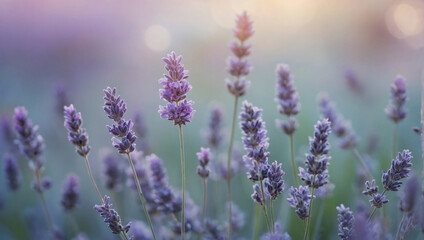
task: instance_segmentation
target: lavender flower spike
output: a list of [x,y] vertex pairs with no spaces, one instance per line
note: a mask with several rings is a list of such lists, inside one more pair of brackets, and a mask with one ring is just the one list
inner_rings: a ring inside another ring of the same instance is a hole
[[88,136],[85,128],[82,128],[83,121],[80,112],[76,112],[75,108],[72,104],[68,106],[64,106],[64,119],[65,117],[64,125],[68,131],[68,140],[73,144],[74,144],[77,149],[77,153],[83,157],[87,156],[91,149],[88,143]]
[[121,232],[126,234],[129,231],[131,222],[124,226],[123,226],[121,222],[121,219],[118,213],[112,208],[112,204],[110,203],[110,199],[106,194],[104,197],[104,204],[102,205],[95,205],[93,209],[100,213],[101,216],[108,225],[113,234],[120,234]]
[[200,152],[196,153],[197,156],[199,161],[199,165],[197,169],[197,174],[202,178],[207,178],[209,175],[210,171],[208,167],[207,166],[211,158],[210,148],[204,148],[202,147]]
[[19,189],[21,180],[19,168],[15,158],[14,158],[10,156],[6,156],[4,159],[4,167],[5,175],[7,182],[8,186],[11,191],[15,191]]
[[210,117],[208,125],[209,127],[207,131],[206,131],[204,135],[208,145],[209,146],[214,149],[216,149],[220,147],[222,143],[224,137],[222,131],[223,113],[221,108],[217,106],[213,106],[211,109],[210,113]]
[[402,120],[406,117],[407,111],[404,107],[405,103],[409,100],[406,94],[406,82],[403,76],[397,76],[397,77],[393,85],[391,85],[391,98],[389,103],[385,110],[385,111],[387,115],[392,121],[396,123]]
[[295,211],[298,216],[301,220],[305,220],[308,216],[309,217],[308,213],[309,209],[309,204],[312,197],[309,193],[308,187],[304,187],[300,185],[299,188],[290,187],[290,198],[287,198],[288,203],[289,201],[290,206],[296,209]]
[[271,165],[268,171],[268,181],[265,181],[265,187],[272,200],[274,200],[283,192],[284,188],[284,182],[282,178],[285,174],[283,170],[282,172],[281,165],[283,164],[276,162],[278,161],[274,161]]
[[62,198],[61,203],[64,209],[67,211],[74,209],[79,200],[79,180],[78,176],[74,174],[70,174],[66,179],[63,187]]
[[413,156],[412,156],[410,151],[408,150],[403,150],[402,153],[399,152],[396,158],[397,159],[392,160],[391,167],[387,172],[383,172],[382,177],[383,187],[384,185],[385,190],[392,191],[398,191],[399,188],[402,183],[400,180],[409,176],[410,168],[408,168],[412,166],[411,160],[412,161]]
[[414,210],[416,205],[417,205],[419,191],[419,187],[418,176],[414,175],[406,182],[405,187],[403,190],[403,194],[401,195],[401,199],[399,203],[399,207],[402,212],[404,212],[408,213]]
[[338,236],[343,240],[350,240],[352,239],[352,235],[354,228],[354,222],[355,220],[352,212],[342,204],[340,206],[336,207],[336,208],[338,212],[338,217],[339,227],[338,225],[339,231]]
[[168,57],[162,59],[166,64],[165,68],[168,72],[163,78],[159,79],[159,82],[163,87],[159,92],[160,97],[168,102],[166,106],[159,106],[159,113],[161,117],[169,120],[174,121],[174,125],[184,125],[188,122],[190,122],[195,112],[192,106],[195,102],[191,101],[187,101],[186,98],[187,93],[191,90],[191,86],[186,79],[189,77],[188,72],[181,63],[182,59],[181,55],[177,57],[174,51],[166,56]]

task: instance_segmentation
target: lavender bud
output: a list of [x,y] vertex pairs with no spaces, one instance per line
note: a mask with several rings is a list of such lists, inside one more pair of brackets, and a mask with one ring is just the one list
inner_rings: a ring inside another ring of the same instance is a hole
[[282,129],[284,133],[288,135],[292,135],[295,132],[299,125],[298,124],[295,118],[291,117],[290,117],[285,121],[281,121],[283,120],[276,119],[276,124],[277,128]]
[[381,208],[384,204],[388,203],[388,199],[387,201],[386,196],[378,193],[376,194],[374,194],[372,199],[370,201],[372,206],[376,208]]
[[15,191],[19,189],[21,181],[21,178],[19,168],[15,158],[8,156],[4,158],[4,167],[5,175],[9,189],[12,191]]
[[409,100],[406,94],[406,83],[405,79],[401,76],[397,76],[396,80],[395,80],[394,84],[391,85],[391,97],[388,105],[385,110],[385,111],[387,115],[392,121],[396,123],[402,120],[406,117],[407,111],[404,107],[405,103]]
[[265,200],[262,194],[260,186],[258,184],[254,184],[256,185],[253,185],[253,189],[254,191],[251,195],[252,200],[257,203],[261,205],[263,205],[265,202]]
[[175,125],[184,125],[188,122],[190,122],[195,112],[192,106],[195,102],[191,101],[187,101],[186,98],[187,93],[191,90],[191,86],[186,79],[189,77],[188,72],[181,63],[182,59],[181,55],[177,57],[174,51],[166,56],[168,57],[162,59],[166,64],[165,68],[168,72],[163,78],[159,79],[159,83],[164,87],[159,90],[160,98],[165,100],[169,103],[164,106],[159,106],[159,113],[162,119],[163,118],[173,121]]
[[252,36],[254,32],[252,29],[252,22],[249,18],[246,11],[241,15],[238,15],[237,18],[236,23],[236,27],[233,31],[234,36],[241,42],[243,42],[251,36]]
[[79,177],[74,174],[70,174],[66,179],[64,184],[63,186],[61,203],[64,209],[67,211],[74,209],[79,200]]
[[310,201],[313,196],[309,194],[308,187],[299,186],[299,188],[290,187],[290,198],[287,198],[288,203],[289,201],[290,206],[296,209],[295,211],[298,216],[301,220],[303,220],[310,216],[308,214],[309,209],[309,205]]
[[110,203],[110,199],[111,198],[106,195],[104,197],[104,204],[102,205],[95,205],[93,209],[100,213],[100,215],[104,220],[104,221],[109,227],[113,234],[119,234],[123,232],[127,233],[129,231],[131,222],[124,226],[123,226],[121,222],[121,219],[118,213],[112,208],[112,204]]
[[296,115],[300,112],[300,107],[298,94],[296,88],[294,87],[294,83],[293,78],[290,72],[288,65],[283,64],[279,64],[276,69],[277,77],[277,84],[276,88],[277,92],[277,98],[274,100],[279,104],[278,108],[280,113],[289,116]]
[[371,196],[377,193],[378,191],[378,186],[375,185],[375,179],[373,179],[371,183],[371,185],[369,181],[367,181],[365,182],[366,190],[365,190],[361,193],[365,195],[369,195]]
[[199,165],[197,169],[197,174],[202,178],[207,178],[209,175],[210,171],[208,167],[207,166],[210,160],[211,156],[210,149],[208,148],[204,148],[202,147],[200,152],[199,152],[196,154],[199,161]]
[[251,45],[243,45],[237,42],[232,42],[229,46],[230,49],[235,56],[240,59],[244,57],[246,57],[250,55],[250,51]]
[[354,222],[355,220],[352,212],[342,204],[340,206],[336,207],[336,208],[338,212],[338,219],[339,227],[338,225],[339,231],[338,236],[343,240],[350,240],[352,239],[352,235],[354,228]]
[[82,128],[83,121],[80,112],[76,112],[76,110],[72,104],[64,107],[64,119],[65,117],[64,125],[68,132],[68,140],[73,144],[74,144],[77,150],[77,153],[83,157],[87,156],[89,153],[91,148],[88,144],[88,135],[85,128]]
[[229,73],[233,76],[237,78],[244,77],[242,76],[247,76],[250,72],[252,68],[250,64],[249,64],[247,60],[241,60],[237,58],[231,57],[230,56],[227,60],[228,70]]
[[104,105],[105,104],[104,108],[103,108],[108,117],[116,122],[119,122],[123,117],[127,109],[126,106],[125,102],[121,99],[119,95],[117,97],[117,92],[116,88],[110,89],[112,88],[108,87],[104,90],[105,95],[104,99],[105,101]]
[[284,188],[284,182],[282,178],[283,177],[285,173],[283,172],[281,168],[282,164],[277,162],[278,161],[274,161],[270,166],[269,170],[268,171],[268,181],[265,181],[265,187],[272,200],[274,200],[283,192]]
[[411,212],[415,207],[416,203],[418,199],[419,190],[419,186],[418,177],[414,175],[406,182],[405,187],[401,196],[401,199],[399,203],[399,207],[402,212]]
[[226,81],[227,90],[228,88],[229,92],[235,96],[240,97],[244,95],[245,95],[246,92],[248,87],[250,86],[250,81],[247,81],[245,78],[241,77],[242,78],[238,78],[233,81],[232,81],[228,79],[224,80]]
[[398,190],[402,183],[400,180],[409,176],[410,168],[408,168],[412,166],[411,160],[412,161],[413,156],[412,156],[410,151],[408,150],[403,150],[402,153],[399,152],[396,158],[392,160],[391,164],[391,168],[386,172],[383,171],[382,178],[383,185],[385,189],[385,190],[392,191],[398,191]]

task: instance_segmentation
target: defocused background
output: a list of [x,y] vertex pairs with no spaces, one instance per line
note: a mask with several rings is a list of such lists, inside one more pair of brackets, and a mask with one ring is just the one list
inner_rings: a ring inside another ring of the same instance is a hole
[[[288,138],[274,124],[275,118],[281,118],[275,104],[276,63],[285,63],[290,65],[300,97],[302,109],[298,117],[300,127],[295,136],[296,156],[302,160],[315,122],[320,118],[317,110],[316,95],[324,91],[336,102],[338,111],[351,121],[354,129],[361,138],[359,152],[365,152],[369,136],[377,136],[379,148],[373,158],[375,162],[374,176],[379,180],[381,171],[389,167],[392,142],[393,123],[387,119],[384,109],[388,102],[390,85],[399,73],[407,79],[408,115],[399,125],[398,150],[409,148],[414,156],[414,172],[419,173],[422,167],[419,136],[411,130],[420,122],[420,94],[424,55],[424,2],[420,0],[374,1],[324,0],[280,0],[148,1],[58,1],[0,0],[0,114],[11,117],[15,106],[25,106],[35,124],[39,125],[46,142],[44,175],[53,178],[53,188],[45,193],[55,224],[63,229],[69,236],[73,236],[72,228],[60,205],[60,192],[65,177],[70,171],[80,175],[82,195],[79,207],[74,214],[80,229],[93,239],[113,238],[91,206],[97,201],[90,185],[83,160],[74,153],[74,148],[67,140],[62,115],[58,110],[57,87],[65,88],[68,99],[82,114],[90,138],[92,167],[98,183],[105,195],[103,167],[101,152],[108,148],[113,151],[105,125],[110,123],[103,112],[103,89],[108,86],[117,87],[119,93],[127,103],[129,118],[136,112],[143,113],[151,152],[162,158],[168,171],[168,179],[176,189],[180,189],[179,153],[178,130],[170,121],[160,119],[157,106],[165,102],[158,97],[158,80],[164,72],[162,58],[172,50],[184,56],[183,63],[190,72],[189,82],[194,86],[188,97],[195,101],[196,114],[192,122],[184,127],[187,162],[187,189],[195,202],[200,206],[202,199],[202,181],[196,174],[197,160],[195,154],[204,143],[200,133],[207,125],[211,101],[220,104],[225,110],[225,126],[229,130],[233,99],[226,89],[224,79],[230,76],[226,70],[226,58],[231,54],[228,45],[234,39],[232,29],[236,15],[246,11],[253,21],[254,35],[249,41],[253,46],[249,61],[254,67],[248,78],[252,84],[244,98],[263,109],[270,139],[271,160],[282,162],[285,171],[286,189],[293,184],[290,171]],[[29,187],[31,176],[24,177],[22,187],[15,196],[6,189],[3,170],[0,174],[0,194],[4,205],[0,213],[0,239],[29,239],[31,230],[27,216],[34,216],[39,228],[47,228],[38,198]],[[355,184],[355,160],[352,154],[338,148],[332,138],[330,177],[335,186],[334,192],[325,205],[325,213],[320,232],[321,239],[337,238],[335,205],[343,203],[354,208],[359,201],[367,204],[368,199],[359,195],[359,191]],[[246,224],[240,236],[251,239],[254,205],[250,198],[252,183],[242,174],[232,182],[236,186],[235,202],[246,213]],[[287,207],[286,192],[277,205],[280,222],[296,240],[303,234],[303,224],[293,217],[293,209]],[[126,189],[120,194],[121,206],[127,206],[121,215],[125,221],[142,218],[142,213],[130,209],[137,207],[137,197]],[[363,89],[362,93],[353,92],[343,74],[347,69],[355,72]],[[208,213],[222,212],[218,219],[223,222],[226,218],[224,206],[210,206]],[[395,225],[400,215],[396,212],[397,202],[389,202]],[[226,199],[226,188],[222,187],[222,193],[213,198]],[[28,173],[26,159],[21,159],[21,167]],[[236,141],[241,143],[240,130],[236,129]],[[1,155],[6,154],[8,148],[1,144]],[[390,199],[397,200],[397,194],[391,194]],[[122,158],[124,167],[128,163]]]

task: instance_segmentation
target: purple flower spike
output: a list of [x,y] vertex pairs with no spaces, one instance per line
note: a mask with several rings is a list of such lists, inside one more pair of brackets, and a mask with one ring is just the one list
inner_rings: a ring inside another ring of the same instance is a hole
[[204,136],[207,142],[207,145],[215,149],[219,148],[222,143],[224,136],[222,132],[223,116],[223,112],[221,108],[217,106],[213,106],[210,112],[210,116],[207,130],[204,134]]
[[207,178],[209,175],[210,171],[208,167],[207,166],[211,158],[210,148],[204,148],[202,147],[200,152],[199,152],[196,154],[199,161],[199,165],[197,169],[197,174],[202,178]]
[[265,200],[264,200],[262,195],[260,186],[258,184],[254,184],[256,185],[253,185],[253,189],[254,191],[251,196],[252,200],[257,203],[261,205],[263,205],[265,202]]
[[287,198],[288,203],[289,201],[290,206],[296,209],[296,213],[301,220],[307,219],[308,215],[309,207],[309,203],[312,197],[309,193],[308,188],[308,187],[299,186],[299,188],[298,189],[293,187],[290,188],[290,198]]
[[233,31],[235,37],[242,42],[243,42],[251,36],[252,36],[254,32],[252,28],[252,21],[250,21],[249,16],[248,16],[246,11],[241,15],[237,16],[236,24],[236,28]]
[[12,157],[8,156],[4,158],[4,169],[8,187],[11,191],[15,191],[19,189],[20,185],[21,179],[19,168],[16,159]]
[[240,79],[236,79],[233,81],[226,79],[226,84],[229,91],[229,92],[235,96],[239,97],[244,95],[246,93],[247,89],[250,85],[250,82],[248,81],[244,78],[238,78]]
[[268,181],[265,182],[265,187],[272,200],[274,200],[283,192],[284,188],[284,182],[282,178],[283,177],[285,173],[283,172],[281,168],[282,164],[277,162],[278,161],[274,161],[271,165],[268,171]]
[[104,98],[105,102],[104,111],[109,118],[114,120],[114,124],[111,126],[106,126],[108,130],[111,134],[116,136],[112,138],[112,145],[117,149],[119,153],[124,154],[129,154],[135,150],[135,145],[136,137],[132,129],[133,125],[131,120],[126,121],[123,117],[127,109],[125,103],[117,93],[116,88],[110,89],[112,88],[108,87],[104,90],[105,96]]
[[76,111],[75,107],[72,104],[64,107],[64,119],[65,117],[64,125],[68,132],[68,140],[73,144],[74,144],[77,150],[77,153],[83,157],[87,156],[89,153],[91,148],[88,144],[88,135],[85,128],[82,128],[83,121],[81,115],[81,113]]
[[385,190],[392,191],[398,191],[398,190],[402,183],[400,180],[409,176],[409,172],[412,170],[409,167],[413,166],[411,162],[413,157],[410,151],[408,150],[403,150],[401,154],[400,151],[395,159],[391,161],[391,167],[387,172],[383,172],[382,177],[383,187],[384,185]]
[[79,200],[79,177],[74,174],[70,174],[66,179],[63,187],[61,204],[66,211],[70,211],[70,210],[74,209]]
[[279,104],[278,110],[279,108],[280,113],[288,116],[297,115],[300,110],[299,97],[296,89],[294,85],[294,81],[292,76],[290,72],[289,66],[284,64],[279,64],[276,69],[277,77],[277,96],[276,100]]
[[405,187],[401,196],[401,199],[399,203],[399,207],[402,212],[404,212],[408,213],[414,210],[416,205],[417,205],[419,190],[420,185],[418,181],[418,176],[414,175],[406,182]]
[[184,125],[192,120],[195,111],[191,106],[195,103],[192,101],[187,101],[186,98],[187,93],[191,90],[191,86],[186,79],[188,78],[187,71],[181,63],[182,59],[181,55],[177,57],[174,51],[167,55],[167,57],[162,59],[166,64],[165,68],[168,72],[163,78],[159,79],[159,83],[164,87],[159,90],[160,97],[168,102],[168,104],[164,106],[159,106],[159,113],[161,117],[169,120],[174,121],[174,125]]
[[388,105],[385,110],[386,113],[389,118],[396,123],[402,120],[406,117],[407,111],[404,107],[405,103],[409,100],[406,94],[406,83],[405,79],[401,76],[397,76],[396,80],[395,80],[394,84],[391,85],[391,96],[390,101]]
[[343,240],[351,240],[352,238],[352,234],[354,230],[354,224],[355,220],[352,212],[342,204],[340,206],[336,207],[336,208],[338,212],[338,219],[339,227],[338,225],[339,231],[338,236]]
[[101,217],[103,218],[105,223],[107,223],[113,234],[119,234],[123,232],[127,233],[129,231],[131,222],[124,226],[123,226],[121,222],[121,219],[119,215],[112,207],[109,196],[105,195],[104,198],[104,204],[102,205],[95,205],[93,209],[100,213]]
[[44,141],[42,137],[38,132],[38,126],[34,126],[31,121],[28,117],[28,113],[24,107],[15,108],[14,120],[15,130],[17,134],[17,138],[16,143],[17,143],[22,154],[27,157],[30,161],[32,169],[42,168],[43,162],[41,155],[44,149]]

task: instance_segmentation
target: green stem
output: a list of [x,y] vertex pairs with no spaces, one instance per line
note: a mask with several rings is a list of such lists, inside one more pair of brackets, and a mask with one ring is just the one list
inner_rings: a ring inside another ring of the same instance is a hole
[[397,125],[399,124],[395,123],[394,127],[393,140],[392,154],[392,158],[395,158],[396,156],[396,150],[397,134]]
[[370,182],[373,178],[371,173],[369,169],[363,160],[363,159],[356,148],[353,148],[352,151],[355,156],[355,157],[361,165],[367,176],[368,180],[370,180]]
[[262,195],[263,203],[262,205],[263,209],[266,219],[268,231],[271,232],[270,221],[268,216],[267,211],[265,200],[265,195],[264,191],[263,182],[261,174],[260,175],[260,180],[261,178],[260,183],[261,193]]
[[398,227],[397,233],[395,239],[396,240],[399,238],[399,234],[402,226],[404,222],[406,214],[404,212],[402,218]]
[[316,175],[315,173],[313,179],[312,184],[311,199],[309,205],[308,215],[307,224],[304,237],[304,240],[307,240],[308,234],[310,229],[311,219],[312,202],[313,202],[315,186]]
[[202,222],[204,228],[205,225],[205,216],[207,200],[207,185],[206,178],[203,178],[203,200],[202,217]]
[[181,156],[181,161],[182,181],[182,208],[181,227],[181,235],[183,240],[185,239],[185,170],[184,153],[183,134],[182,127],[183,126],[179,125],[180,144]]
[[[146,207],[145,198],[144,198],[136,172],[133,162],[130,156],[129,152],[127,152],[127,156],[133,173],[134,180],[136,183],[136,184],[138,191],[139,196],[142,203],[143,208],[147,219],[149,224],[153,239],[156,239],[154,231],[150,218],[149,214]],[[125,232],[124,231],[124,235],[127,240],[128,238]]]
[[228,233],[228,239],[231,239],[232,226],[231,222],[232,214],[232,199],[231,180],[232,176],[231,175],[231,166],[232,150],[233,146],[234,136],[236,121],[237,110],[238,102],[238,96],[235,96],[234,107],[233,111],[232,124],[231,130],[230,139],[227,157],[227,179],[228,199],[229,209],[228,222],[229,226]]
[[294,152],[293,135],[294,134],[290,134],[290,143],[291,155],[292,171],[293,176],[295,184],[296,184],[296,188],[300,187],[299,186],[298,180],[297,177],[296,165],[295,161]]
[[259,229],[260,223],[259,218],[260,212],[261,210],[259,205],[255,204],[255,210],[254,227],[254,235],[253,233],[254,238],[252,239],[257,240],[259,237]]
[[275,223],[274,216],[273,205],[273,201],[271,198],[270,203],[271,218],[272,224],[272,228],[274,234],[275,232]]
[[85,160],[86,166],[88,173],[89,176],[92,184],[97,194],[100,199],[101,202],[104,206],[104,201],[102,195],[101,195],[96,183],[93,177],[91,169],[87,155],[84,156]]
[[129,239],[125,231],[123,232],[122,232],[125,240],[129,240]]

